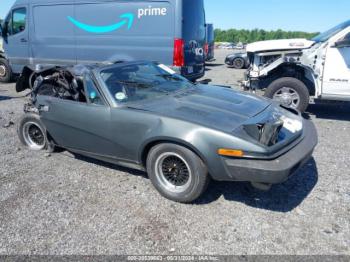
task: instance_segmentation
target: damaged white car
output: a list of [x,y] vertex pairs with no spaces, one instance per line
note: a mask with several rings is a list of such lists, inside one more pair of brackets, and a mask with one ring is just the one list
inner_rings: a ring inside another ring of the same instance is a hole
[[311,40],[301,39],[277,40],[258,42],[248,45],[247,50],[251,64],[246,74],[246,78],[243,82],[244,89],[252,91],[261,90],[265,90],[265,96],[276,100],[285,106],[291,107],[299,110],[303,112],[307,109],[310,100],[327,100],[350,101],[350,20],[349,20],[317,36]]

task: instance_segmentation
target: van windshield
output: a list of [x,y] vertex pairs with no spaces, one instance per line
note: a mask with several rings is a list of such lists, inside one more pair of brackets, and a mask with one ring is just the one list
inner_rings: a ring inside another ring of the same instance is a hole
[[145,62],[146,63],[128,64],[130,65],[111,67],[100,72],[100,75],[110,93],[117,103],[126,103],[139,101],[156,98],[162,96],[187,90],[195,85],[185,78],[177,74],[165,65]]
[[319,42],[325,42],[327,41],[333,36],[340,32],[346,28],[350,26],[350,20],[348,21],[347,21],[338,25],[335,27],[313,38],[312,41]]

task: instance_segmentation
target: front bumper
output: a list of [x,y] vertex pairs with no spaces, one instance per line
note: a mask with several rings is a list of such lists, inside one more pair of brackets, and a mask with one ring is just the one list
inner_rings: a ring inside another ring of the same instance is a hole
[[284,154],[275,159],[271,160],[241,159],[229,159],[227,158],[223,159],[224,164],[227,174],[230,178],[229,181],[244,181],[258,183],[277,184],[285,181],[309,161],[318,142],[317,132],[313,122],[304,120],[304,135],[302,140],[293,148]]

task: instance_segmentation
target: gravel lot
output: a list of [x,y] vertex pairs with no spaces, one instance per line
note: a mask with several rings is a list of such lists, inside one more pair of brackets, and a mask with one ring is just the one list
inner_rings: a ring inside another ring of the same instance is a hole
[[[49,156],[43,152],[31,152],[21,147],[17,138],[15,125],[7,125],[17,122],[21,115],[24,101],[14,90],[14,84],[0,85],[0,254],[161,254],[311,254],[350,254],[350,106],[346,104],[316,105],[310,107],[310,116],[317,126],[320,142],[311,161],[297,174],[284,184],[275,186],[270,192],[263,193],[255,190],[245,183],[212,183],[207,193],[193,205],[184,205],[171,202],[161,197],[154,189],[144,173],[94,161],[81,157],[77,158],[67,152]],[[238,81],[242,79],[244,71],[227,68],[223,63],[227,51],[217,50],[217,60],[209,65],[206,78],[211,78],[215,84],[236,86]]]

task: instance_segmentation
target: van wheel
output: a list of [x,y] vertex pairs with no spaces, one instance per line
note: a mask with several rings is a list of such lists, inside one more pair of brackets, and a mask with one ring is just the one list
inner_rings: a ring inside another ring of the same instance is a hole
[[182,203],[190,203],[200,197],[205,190],[206,190],[210,180],[208,173],[207,168],[201,159],[197,155],[187,148],[174,144],[169,144],[167,143],[158,145],[152,148],[147,158],[147,171],[152,183],[162,196],[170,200]]
[[305,112],[309,104],[310,97],[309,92],[305,84],[301,81],[295,78],[285,77],[280,79],[276,80],[270,84],[268,88],[266,89],[265,96],[279,102],[283,105],[289,107],[299,110],[301,112]]
[[37,151],[42,150],[46,150],[49,152],[55,152],[55,145],[48,139],[47,132],[45,127],[42,123],[40,119],[39,115],[31,113],[26,113],[21,119],[18,126],[17,132],[20,140],[22,144],[32,150]]
[[11,81],[12,77],[12,71],[8,61],[6,59],[2,58],[0,58],[0,82],[3,83],[7,83]]

